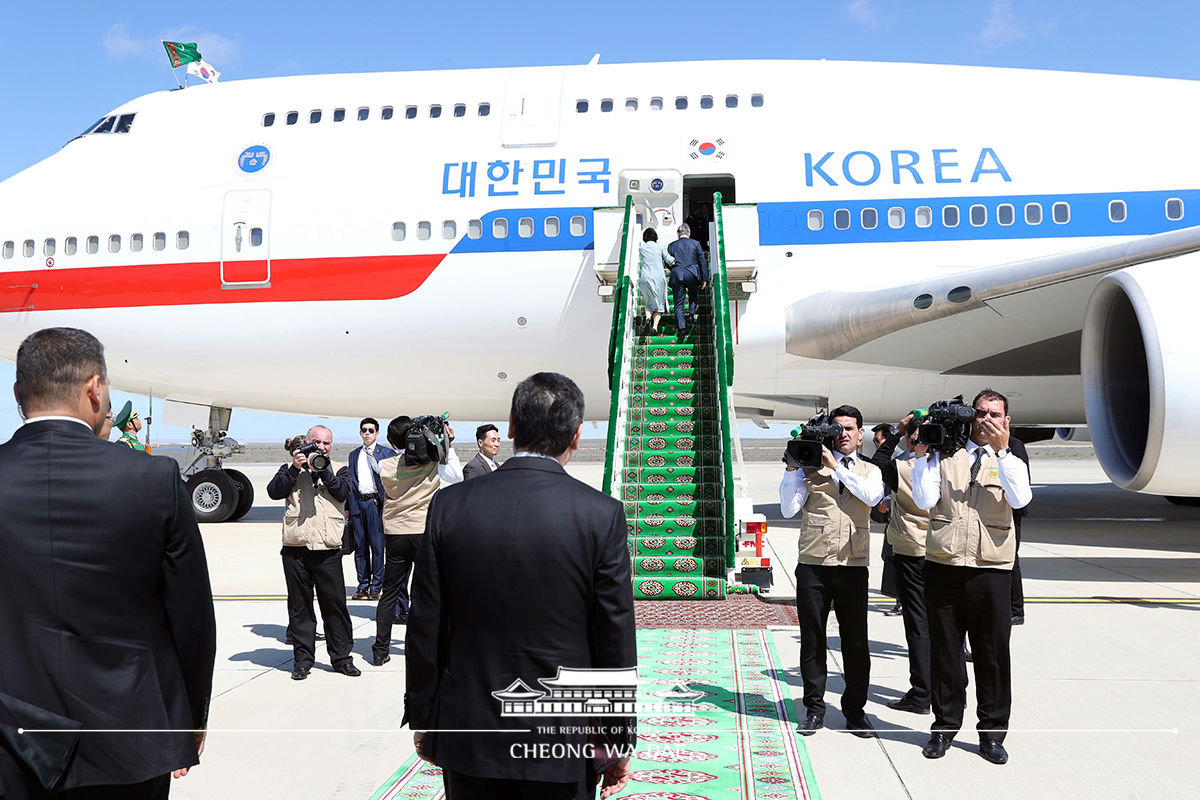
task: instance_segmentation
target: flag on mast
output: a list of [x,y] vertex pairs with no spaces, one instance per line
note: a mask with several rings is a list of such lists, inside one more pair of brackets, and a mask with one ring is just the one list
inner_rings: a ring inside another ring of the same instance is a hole
[[187,72],[192,75],[200,78],[210,84],[218,82],[221,73],[201,58],[199,61],[193,62],[187,64]]
[[172,67],[173,68],[194,62],[200,62],[202,59],[196,43],[171,42],[163,41],[163,44],[166,51]]

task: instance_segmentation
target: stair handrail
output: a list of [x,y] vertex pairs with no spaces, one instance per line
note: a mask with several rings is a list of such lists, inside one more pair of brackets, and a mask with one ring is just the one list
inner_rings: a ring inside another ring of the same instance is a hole
[[722,195],[717,191],[714,195],[714,219],[716,227],[716,259],[710,270],[710,275],[714,320],[714,346],[717,363],[719,410],[721,430],[722,478],[724,500],[726,569],[731,569],[735,566],[737,537],[734,494],[733,463],[733,422],[731,401],[733,374],[732,326],[730,321],[727,270],[724,241]]
[[618,498],[622,482],[613,467],[620,469],[624,461],[625,441],[617,432],[624,430],[628,412],[629,372],[628,365],[632,363],[626,356],[633,342],[633,324],[636,319],[639,299],[637,259],[631,255],[632,196],[627,196],[625,202],[618,272],[614,300],[613,320],[609,348],[609,369],[610,403],[603,487],[605,493]]

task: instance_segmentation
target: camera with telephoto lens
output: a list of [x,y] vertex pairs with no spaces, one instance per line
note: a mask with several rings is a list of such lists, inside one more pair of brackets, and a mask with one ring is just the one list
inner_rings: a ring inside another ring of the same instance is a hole
[[321,451],[317,442],[305,444],[298,448],[297,452],[304,454],[308,461],[308,466],[314,471],[321,472],[330,466],[330,458]]
[[445,464],[451,442],[447,429],[448,412],[440,416],[424,415],[412,418],[405,437],[404,459],[407,466],[416,466],[433,462]]
[[913,411],[914,419],[921,421],[918,431],[918,443],[927,445],[941,454],[943,458],[948,458],[960,449],[965,447],[976,412],[972,406],[965,404],[961,395],[954,398],[937,402],[925,409],[917,409]]
[[790,459],[804,469],[819,468],[823,462],[822,448],[827,448],[832,451],[834,442],[843,432],[842,425],[831,420],[826,413],[817,415],[803,425],[792,430],[792,440],[787,443],[787,455],[784,459],[785,463]]

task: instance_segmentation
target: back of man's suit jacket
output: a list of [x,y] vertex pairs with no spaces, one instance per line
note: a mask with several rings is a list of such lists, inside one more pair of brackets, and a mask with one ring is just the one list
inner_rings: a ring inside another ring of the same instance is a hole
[[[0,550],[4,555],[3,579],[0,583],[0,692],[86,729],[195,729],[206,723],[215,654],[215,624],[207,566],[199,530],[176,463],[170,458],[149,456],[99,440],[81,423],[52,420],[23,426],[0,449]],[[198,762],[192,734],[83,734],[60,788],[143,781]]]
[[[532,689],[544,690],[538,679],[556,677],[559,668],[629,668],[636,665],[635,627],[625,516],[621,503],[570,477],[555,460],[514,456],[488,477],[445,488],[435,496],[427,518],[425,538],[414,569],[412,604],[407,640],[407,718],[413,730],[533,728],[532,734],[431,734],[427,751],[439,766],[481,777],[562,782],[578,780],[582,775],[579,759],[511,757],[513,744],[559,743],[581,745],[588,740],[583,733],[538,733],[538,725],[585,725],[587,717],[564,718],[500,717],[500,701],[492,696],[519,679]],[[625,730],[625,743],[633,744],[633,731]]]

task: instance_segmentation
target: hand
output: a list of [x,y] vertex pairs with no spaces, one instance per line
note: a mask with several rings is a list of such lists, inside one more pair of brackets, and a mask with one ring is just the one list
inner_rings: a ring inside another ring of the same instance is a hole
[[[205,749],[206,731],[195,731],[194,735],[196,743],[198,757],[202,755]],[[189,768],[185,767],[172,771],[173,778],[178,779],[186,776],[189,772]]]
[[1004,417],[1000,423],[991,417],[984,417],[981,422],[980,427],[993,451],[997,451],[1008,448],[1010,435],[1009,430],[1009,417]]
[[910,413],[900,420],[897,427],[898,432],[902,440],[907,439],[908,433],[907,425],[913,418],[914,414]]
[[887,514],[890,510],[890,506],[888,500],[884,499],[879,502],[876,507],[877,511],[882,514]]
[[418,757],[427,762],[433,764],[432,760],[424,754],[424,745],[427,734],[423,732],[414,732],[414,746]]
[[308,467],[308,460],[306,455],[297,450],[293,454],[293,459],[292,466],[298,470],[302,471]]
[[455,436],[453,428],[448,425],[446,427],[446,431],[448,438],[449,443],[453,443]]
[[601,796],[603,800],[623,790],[627,784],[630,771],[630,758],[623,758],[606,770],[599,780],[601,784]]
[[704,281],[703,283],[702,281],[700,288],[701,290],[705,290],[708,286],[708,282]]
[[822,466],[830,469],[831,470],[836,470],[839,465],[834,453],[827,447],[822,447]]

